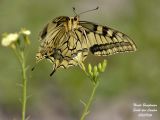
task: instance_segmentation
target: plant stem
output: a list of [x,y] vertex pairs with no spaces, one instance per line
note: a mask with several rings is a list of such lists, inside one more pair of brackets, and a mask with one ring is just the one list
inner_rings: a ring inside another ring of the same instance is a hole
[[26,113],[26,109],[27,97],[27,83],[26,70],[26,66],[25,62],[24,51],[22,51],[21,54],[21,60],[22,74],[22,120],[25,120]]
[[89,111],[88,111],[90,106],[92,102],[97,88],[99,84],[98,80],[94,85],[93,88],[92,92],[86,104],[81,117],[80,120],[85,120],[85,117],[88,115]]

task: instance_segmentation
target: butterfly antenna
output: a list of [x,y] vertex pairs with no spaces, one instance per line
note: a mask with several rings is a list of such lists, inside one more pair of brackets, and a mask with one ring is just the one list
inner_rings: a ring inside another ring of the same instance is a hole
[[100,9],[99,8],[99,6],[96,7],[96,8],[82,12],[78,14],[78,15],[86,13],[92,11]]
[[77,15],[75,7],[72,7],[74,13],[77,17]]

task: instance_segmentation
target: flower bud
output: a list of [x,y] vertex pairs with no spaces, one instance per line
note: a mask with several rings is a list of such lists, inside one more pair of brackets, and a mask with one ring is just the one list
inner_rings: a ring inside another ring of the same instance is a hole
[[104,60],[102,64],[102,69],[101,69],[103,73],[105,71],[107,64],[107,60]]
[[102,72],[102,64],[100,62],[98,65],[98,71],[101,72]]
[[90,75],[93,75],[92,71],[92,67],[91,64],[88,64],[88,71]]

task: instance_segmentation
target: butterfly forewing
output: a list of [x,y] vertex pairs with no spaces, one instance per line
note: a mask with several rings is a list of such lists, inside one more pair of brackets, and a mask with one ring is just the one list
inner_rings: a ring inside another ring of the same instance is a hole
[[88,45],[90,48],[91,53],[95,54],[93,55],[103,56],[115,54],[115,53],[126,52],[136,51],[136,46],[134,42],[126,35],[123,33],[113,29],[106,26],[103,26],[95,24],[90,22],[84,21],[80,21],[80,25],[84,28],[88,39]]

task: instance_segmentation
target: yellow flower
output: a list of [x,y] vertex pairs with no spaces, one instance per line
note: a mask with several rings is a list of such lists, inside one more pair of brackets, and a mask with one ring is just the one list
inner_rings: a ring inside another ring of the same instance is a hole
[[29,30],[27,30],[24,28],[23,27],[19,33],[23,35],[25,43],[27,44],[25,45],[29,45],[30,43],[30,41],[28,37],[31,33],[31,31]]
[[10,45],[18,40],[19,34],[17,33],[11,33],[7,35],[6,35],[3,37],[1,42],[2,46],[6,46],[4,47],[10,46]]
[[21,33],[25,35],[30,35],[31,33],[31,31],[23,29],[22,28]]

